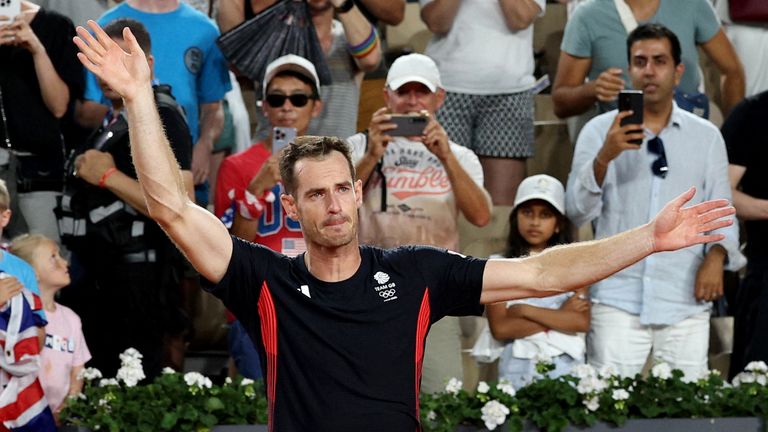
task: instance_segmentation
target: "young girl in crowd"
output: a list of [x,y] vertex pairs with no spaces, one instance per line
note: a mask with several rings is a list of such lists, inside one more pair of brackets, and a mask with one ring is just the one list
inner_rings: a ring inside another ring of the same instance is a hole
[[85,341],[79,316],[69,308],[54,301],[55,294],[70,283],[70,278],[67,261],[60,256],[58,245],[52,240],[40,234],[26,234],[13,239],[11,246],[12,252],[29,263],[33,268],[36,274],[42,302],[48,321],[46,328],[45,343],[41,356],[39,377],[50,406],[56,417],[65,404],[68,396],[80,393],[84,382],[77,376],[91,356]]
[[[533,298],[490,305],[486,309],[491,332],[496,339],[507,342],[499,360],[499,379],[505,379],[517,388],[528,384],[536,375],[536,363],[543,358],[551,358],[555,368],[548,375],[553,377],[568,373],[573,365],[584,362],[585,345],[583,336],[575,333],[588,331],[590,316],[590,306],[586,287],[574,293],[565,293],[543,298]],[[539,253],[546,248],[571,241],[571,226],[564,214],[564,187],[557,179],[546,175],[537,175],[526,178],[519,186],[510,218],[510,232],[505,257],[512,258]]]

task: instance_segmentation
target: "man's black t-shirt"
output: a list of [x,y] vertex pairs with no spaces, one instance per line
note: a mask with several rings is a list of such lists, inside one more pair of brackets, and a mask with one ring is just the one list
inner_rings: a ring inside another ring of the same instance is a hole
[[[723,125],[722,130],[728,153],[729,163],[745,167],[746,171],[741,180],[741,187],[744,193],[760,199],[768,199],[768,152],[768,142],[765,137],[765,133],[761,126],[768,118],[768,90],[745,99],[735,107]],[[749,258],[757,258],[768,259],[768,221],[762,220],[747,220],[745,224],[748,240],[745,252]]]
[[328,283],[313,277],[306,268],[303,255],[291,259],[263,247],[234,238],[233,254],[226,274],[217,285],[205,287],[221,299],[243,324],[255,342],[261,357],[270,409],[270,431],[413,431],[418,429],[418,395],[425,338],[431,324],[447,315],[479,315],[483,309],[479,303],[485,261],[427,247],[403,247],[392,250],[361,246],[361,265],[352,277],[342,282]]

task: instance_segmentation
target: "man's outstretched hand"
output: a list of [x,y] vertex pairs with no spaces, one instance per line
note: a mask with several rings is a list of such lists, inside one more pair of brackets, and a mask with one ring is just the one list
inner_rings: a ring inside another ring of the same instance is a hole
[[85,28],[78,26],[76,30],[78,35],[73,40],[81,52],[77,54],[79,59],[88,70],[92,72],[127,101],[132,100],[142,89],[151,87],[150,76],[150,69],[145,55],[131,31],[127,27],[123,31],[123,38],[129,46],[129,52],[124,52],[103,30],[96,22],[89,20],[87,25],[94,31],[92,36]]
[[719,241],[725,238],[724,234],[706,234],[712,231],[731,225],[734,220],[728,216],[735,214],[735,208],[725,199],[706,201],[699,204],[684,208],[682,207],[695,196],[695,188],[691,188],[670,202],[661,210],[650,224],[653,232],[654,252],[675,250],[696,244]]

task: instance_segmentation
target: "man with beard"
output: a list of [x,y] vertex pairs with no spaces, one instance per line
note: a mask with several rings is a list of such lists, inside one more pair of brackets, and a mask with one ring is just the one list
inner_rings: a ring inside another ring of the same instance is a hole
[[80,26],[75,42],[82,52],[78,56],[88,69],[103,79],[123,97],[130,117],[134,161],[150,213],[208,282],[208,289],[220,298],[240,318],[257,344],[264,365],[270,430],[290,431],[303,430],[330,431],[352,430],[381,431],[415,430],[419,428],[418,396],[424,340],[431,324],[445,315],[480,313],[482,304],[572,290],[599,280],[657,251],[673,250],[699,243],[722,240],[724,235],[706,233],[732,224],[733,209],[726,200],[711,201],[691,207],[681,207],[696,194],[693,187],[673,200],[649,223],[608,239],[560,247],[523,259],[480,260],[429,247],[403,247],[389,251],[357,244],[358,210],[362,203],[362,183],[356,179],[348,148],[339,138],[301,137],[282,154],[279,167],[286,192],[280,197],[287,215],[300,222],[308,252],[292,259],[264,247],[233,238],[215,216],[189,201],[154,107],[146,60],[127,29],[123,35],[132,42],[129,53],[124,52],[93,22],[88,22],[97,38]]
[[[679,108],[673,99],[674,88],[679,82],[685,68],[681,61],[680,43],[674,33],[658,23],[638,26],[628,37],[627,48],[630,75],[634,88],[643,91],[643,124],[621,125],[621,120],[631,115],[631,111],[612,111],[596,117],[584,127],[577,142],[566,194],[566,214],[578,226],[591,221],[595,224],[596,238],[607,237],[642,223],[661,209],[667,201],[693,185],[699,190],[693,202],[715,199],[731,199],[726,151],[722,136],[713,124]],[[592,307],[591,327],[588,337],[588,360],[597,367],[611,365],[623,376],[633,376],[641,371],[650,353],[694,379],[707,370],[707,357],[711,301],[723,296],[723,265],[736,269],[745,261],[738,249],[738,231],[732,226],[725,241],[649,258],[593,286],[590,293],[596,304]]]

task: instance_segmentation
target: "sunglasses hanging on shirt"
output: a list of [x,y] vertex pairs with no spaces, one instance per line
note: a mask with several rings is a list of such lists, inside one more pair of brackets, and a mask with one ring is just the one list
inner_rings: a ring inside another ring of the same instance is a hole
[[648,141],[648,148],[649,152],[657,156],[657,159],[652,162],[651,167],[653,174],[661,178],[665,178],[669,170],[664,147],[662,140],[658,136]]

